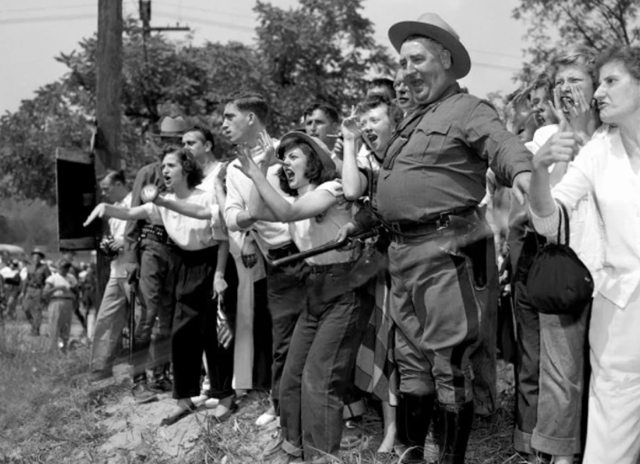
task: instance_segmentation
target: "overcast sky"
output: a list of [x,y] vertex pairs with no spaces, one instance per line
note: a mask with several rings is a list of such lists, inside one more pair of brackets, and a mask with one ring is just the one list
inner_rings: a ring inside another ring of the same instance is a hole
[[[21,100],[31,98],[36,89],[55,80],[64,74],[66,68],[53,59],[61,52],[72,52],[82,38],[94,34],[97,26],[97,0],[0,0],[0,113],[17,110]],[[364,16],[372,20],[376,29],[376,40],[388,46],[387,31],[392,24],[405,20],[414,20],[426,12],[436,12],[457,31],[472,57],[471,74],[461,82],[474,94],[483,97],[491,91],[502,90],[507,93],[513,89],[512,77],[523,61],[522,50],[526,45],[523,41],[526,25],[511,18],[511,10],[518,3],[514,0],[363,0]],[[216,42],[239,41],[251,44],[254,39],[255,13],[251,10],[256,0],[153,0],[152,26],[175,25],[176,21],[193,28],[194,42],[199,43],[205,40]],[[137,0],[123,0],[125,13],[137,16]],[[271,0],[272,4],[286,8],[298,4],[297,0]],[[183,33],[170,33],[177,38],[184,38]]]

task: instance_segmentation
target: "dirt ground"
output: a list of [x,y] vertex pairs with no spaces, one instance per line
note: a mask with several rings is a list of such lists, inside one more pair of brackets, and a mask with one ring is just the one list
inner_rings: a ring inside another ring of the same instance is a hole
[[[222,424],[205,408],[168,427],[159,426],[161,419],[167,415],[174,403],[169,394],[159,395],[159,401],[143,405],[136,405],[132,396],[128,365],[122,362],[116,366],[114,378],[91,384],[87,381],[89,346],[83,341],[82,327],[75,319],[72,334],[75,341],[71,350],[64,355],[46,353],[48,336],[31,337],[26,323],[22,321],[8,323],[2,336],[0,354],[0,463],[119,463],[210,463],[233,464],[261,463],[260,454],[272,436],[274,428],[261,429],[254,425],[255,419],[269,406],[265,393],[252,393],[238,400],[239,410]],[[500,407],[493,416],[476,420],[470,442],[467,462],[473,464],[520,463],[521,459],[511,447],[513,396],[513,374],[510,366],[499,364]],[[387,464],[397,462],[397,457],[390,455],[374,455],[382,437],[382,422],[374,407],[370,407],[362,425],[365,432],[362,445],[339,456],[344,464]]]

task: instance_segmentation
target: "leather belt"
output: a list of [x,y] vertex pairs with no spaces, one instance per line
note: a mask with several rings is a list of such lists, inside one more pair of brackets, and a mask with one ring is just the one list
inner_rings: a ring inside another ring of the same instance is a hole
[[274,261],[300,252],[298,248],[294,242],[288,242],[283,245],[267,250],[267,255],[270,261]]
[[147,239],[155,241],[164,245],[171,246],[175,247],[176,246],[169,236],[164,227],[156,225],[149,224],[145,224],[142,228],[141,232],[140,239]]
[[392,236],[392,240],[396,240],[400,237],[407,238],[424,236],[447,229],[450,224],[450,216],[456,216],[464,218],[474,215],[477,211],[477,207],[474,206],[451,210],[439,213],[434,218],[424,222],[406,221],[391,222],[386,224]]
[[336,263],[324,265],[309,265],[309,269],[311,274],[323,274],[331,272],[333,270],[350,270],[354,267],[354,262],[345,262],[341,263]]

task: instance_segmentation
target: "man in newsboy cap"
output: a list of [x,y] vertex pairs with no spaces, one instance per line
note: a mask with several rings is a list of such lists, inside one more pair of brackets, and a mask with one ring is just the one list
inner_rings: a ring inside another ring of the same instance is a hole
[[396,325],[396,355],[400,376],[397,428],[403,463],[423,463],[423,447],[430,423],[436,414],[440,452],[439,463],[463,463],[474,413],[470,355],[479,343],[481,322],[498,282],[491,234],[480,203],[485,194],[486,172],[490,166],[503,184],[512,187],[517,198],[523,201],[529,185],[531,155],[515,136],[505,129],[493,107],[487,102],[462,92],[457,80],[467,75],[471,67],[469,54],[454,30],[438,14],[426,13],[416,21],[399,22],[389,29],[389,39],[400,55],[400,66],[419,107],[400,124],[388,147],[380,173],[373,206],[391,233],[389,256],[392,285],[390,307]]

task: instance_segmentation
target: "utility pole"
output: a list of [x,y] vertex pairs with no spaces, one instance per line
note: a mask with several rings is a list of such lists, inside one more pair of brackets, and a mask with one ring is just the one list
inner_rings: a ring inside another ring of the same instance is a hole
[[[96,126],[94,152],[96,156],[95,169],[97,178],[102,177],[108,169],[121,169],[119,152],[121,136],[121,99],[122,77],[122,55],[123,13],[122,0],[98,0],[98,33],[96,61],[97,65],[96,80]],[[101,301],[103,292],[109,277],[109,263],[105,255],[97,248],[97,302]],[[103,221],[103,231],[107,222]],[[101,193],[96,190],[96,196]]]
[[143,37],[148,38],[152,31],[160,32],[165,31],[190,31],[190,27],[185,27],[178,24],[174,27],[151,27],[150,23],[152,14],[151,4],[151,0],[139,0],[139,14],[142,25],[143,33]]
[[97,77],[96,81],[97,95],[97,106],[96,110],[97,124],[95,151],[97,158],[96,169],[98,177],[103,175],[106,169],[120,169],[119,150],[121,131],[121,99],[122,77],[122,35],[123,31],[122,8],[122,0],[98,0],[98,20],[97,63]]

